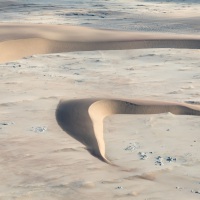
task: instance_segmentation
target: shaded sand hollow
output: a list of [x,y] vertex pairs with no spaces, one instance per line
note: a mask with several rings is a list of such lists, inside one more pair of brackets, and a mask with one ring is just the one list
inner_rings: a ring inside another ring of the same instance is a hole
[[106,30],[98,30],[90,28],[58,25],[38,25],[16,24],[8,24],[0,24],[0,63],[1,63],[18,59],[35,54],[43,54],[76,51],[112,50],[136,49],[147,48],[175,48],[200,49],[200,36],[196,35],[163,34],[136,32],[125,32]]
[[59,103],[56,113],[57,122],[62,128],[65,131],[73,137],[85,145],[90,153],[100,159],[108,163],[111,163],[106,156],[106,152],[104,139],[103,132],[103,123],[105,118],[110,115],[121,114],[156,114],[165,113],[169,112],[176,115],[195,115],[200,116],[200,110],[199,106],[196,106],[180,103],[159,102],[155,101],[131,100],[124,101],[126,100],[92,99],[85,99],[81,100],[77,100],[65,101]]

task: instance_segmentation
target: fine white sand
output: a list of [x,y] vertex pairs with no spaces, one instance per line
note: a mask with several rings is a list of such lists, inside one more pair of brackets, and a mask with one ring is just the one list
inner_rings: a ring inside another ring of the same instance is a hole
[[[0,91],[1,95],[0,104],[0,149],[1,153],[0,166],[0,199],[4,200],[15,199],[20,200],[31,199],[35,200],[44,199],[56,200],[77,199],[199,199],[200,187],[199,165],[200,161],[199,152],[200,138],[199,131],[200,99],[200,56],[200,38],[198,34],[198,16],[199,2],[194,0],[190,2],[170,1],[143,0],[127,1],[103,1],[95,2],[87,1],[87,6],[79,1],[49,1],[48,5],[44,0],[39,3],[18,1],[0,1],[0,31]],[[137,28],[130,22],[134,19],[138,21]],[[107,12],[106,17],[99,19],[103,12]],[[149,32],[144,32],[143,27],[147,25]],[[105,30],[101,28],[111,28],[119,30]],[[172,28],[172,23],[176,23],[176,29]],[[90,28],[84,26],[86,22]]]

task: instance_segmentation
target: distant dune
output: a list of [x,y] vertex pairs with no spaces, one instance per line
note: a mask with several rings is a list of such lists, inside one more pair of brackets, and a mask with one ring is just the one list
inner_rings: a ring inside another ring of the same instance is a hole
[[5,24],[1,24],[0,27],[1,30],[0,35],[0,61],[1,63],[18,59],[35,54],[44,54],[77,51],[111,50],[137,49],[146,48],[177,48],[200,49],[200,36],[184,35],[154,33],[134,32],[125,32],[105,30],[97,30],[89,28],[71,26],[53,25],[39,25]]

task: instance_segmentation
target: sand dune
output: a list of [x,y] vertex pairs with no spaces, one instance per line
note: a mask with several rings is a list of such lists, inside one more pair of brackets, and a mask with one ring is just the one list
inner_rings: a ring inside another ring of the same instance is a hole
[[77,140],[85,145],[90,153],[101,160],[111,164],[111,162],[106,156],[105,144],[103,134],[103,122],[106,117],[110,115],[119,114],[157,114],[169,112],[178,115],[196,115],[200,116],[200,107],[181,103],[159,102],[155,101],[129,100],[102,99],[101,99],[85,99],[81,100],[61,101],[57,108],[56,115],[57,121],[61,128]]
[[[199,172],[200,162],[199,150],[200,142],[200,125],[199,121],[200,113],[200,42],[200,5],[197,0],[111,0],[107,1],[103,0],[96,1],[86,0],[42,0],[38,1],[28,0],[0,0],[0,76],[0,91],[1,95],[0,104],[0,150],[1,154],[0,165],[0,180],[0,200],[18,199],[16,200],[39,199],[57,200],[92,199],[135,199],[139,200],[150,199],[199,199],[200,191],[200,176]],[[151,99],[156,101],[146,101]]]
[[66,52],[77,51],[111,50],[137,49],[144,48],[179,48],[196,49],[200,49],[200,37],[191,35],[162,34],[133,32],[125,32],[105,30],[97,30],[89,28],[79,27],[75,27],[55,25],[22,25],[10,24],[12,25],[1,24],[0,27],[1,30],[0,35],[0,63],[18,59],[35,54],[42,54]]
[[[200,37],[191,35],[162,34],[131,32],[125,32],[106,30],[98,30],[82,27],[54,25],[38,25],[16,24],[0,24],[0,62],[4,62],[19,59],[26,56],[30,56],[34,54],[41,54],[56,53],[74,51],[114,50],[152,48],[175,48],[200,49]],[[86,146],[90,153],[102,160],[110,163],[105,154],[105,146],[103,138],[103,121],[106,116],[116,114],[155,114],[169,112],[181,115],[200,115],[199,107],[193,107],[186,104],[161,103],[155,102],[108,100],[100,100],[92,99],[90,100],[82,100],[62,102],[59,105],[56,113],[58,122],[63,129]]]

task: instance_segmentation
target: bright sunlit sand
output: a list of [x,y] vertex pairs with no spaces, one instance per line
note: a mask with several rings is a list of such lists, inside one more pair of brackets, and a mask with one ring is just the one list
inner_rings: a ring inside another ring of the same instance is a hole
[[178,199],[200,199],[200,177],[199,173],[200,161],[199,151],[200,143],[200,98],[200,14],[200,3],[196,0],[175,1],[155,0],[127,0],[93,1],[67,0],[49,1],[43,0],[39,2],[22,0],[4,1],[0,0],[0,91],[1,95],[0,104],[0,149],[1,153],[0,166],[0,200],[34,200],[47,199],[51,200],[94,199]]

